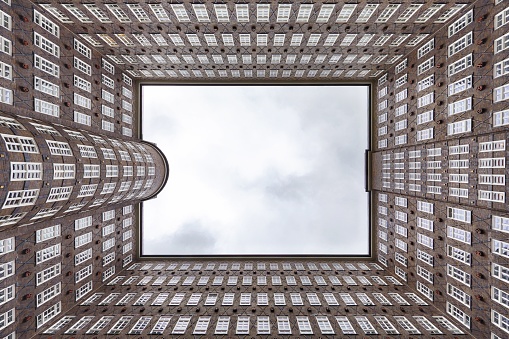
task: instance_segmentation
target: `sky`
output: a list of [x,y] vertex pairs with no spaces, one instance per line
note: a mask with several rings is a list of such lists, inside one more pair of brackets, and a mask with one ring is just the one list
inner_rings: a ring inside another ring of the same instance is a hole
[[364,189],[364,151],[367,147],[367,86],[175,86],[143,86],[143,137],[148,141],[155,142],[167,157],[171,169],[166,187],[155,199],[144,202],[143,229],[143,255],[282,255],[340,255],[368,253],[368,196]]

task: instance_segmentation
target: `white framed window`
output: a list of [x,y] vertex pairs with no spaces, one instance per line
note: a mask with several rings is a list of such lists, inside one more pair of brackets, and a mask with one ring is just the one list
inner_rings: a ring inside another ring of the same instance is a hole
[[450,103],[448,106],[448,114],[449,116],[465,112],[472,109],[472,98],[468,97],[470,98],[465,98],[455,102]]
[[374,327],[370,322],[367,317],[361,316],[355,316],[355,318],[359,326],[363,331],[366,335],[374,335],[378,334],[378,333]]
[[471,211],[458,208],[451,207],[447,207],[447,217],[450,219],[467,223],[471,223]]
[[426,247],[433,249],[433,238],[432,238],[420,233],[417,233],[417,241],[420,245],[421,244]]
[[60,74],[58,65],[36,54],[34,54],[34,66],[39,69],[46,73],[56,77],[59,77]]
[[75,237],[75,248],[78,248],[91,242],[92,242],[92,232],[88,232],[88,233]]
[[505,9],[495,15],[494,20],[494,29],[496,30],[505,25],[509,22],[509,8],[505,8]]
[[467,33],[467,34],[450,44],[448,48],[448,56],[450,57],[459,52],[467,47],[472,44],[473,40],[473,34],[474,33],[471,32]]
[[447,235],[448,237],[459,241],[470,245],[471,243],[471,232],[467,231],[454,227],[451,226],[447,226]]
[[36,278],[36,285],[39,286],[47,281],[48,281],[61,274],[61,265],[62,264],[58,263],[45,269],[37,273]]
[[504,257],[508,257],[509,259],[509,243],[501,241],[494,239],[492,239],[492,251],[493,253]]
[[509,33],[506,34],[499,38],[495,39],[494,44],[494,53],[496,54],[501,52],[509,48]]
[[42,176],[42,163],[22,162],[10,162],[10,181],[22,181],[41,180]]
[[460,72],[466,69],[467,68],[472,66],[473,57],[472,54],[470,54],[466,56],[453,63],[451,63],[448,67],[448,76],[451,76]]
[[459,288],[455,286],[448,283],[447,286],[447,294],[451,296],[455,299],[460,302],[464,305],[470,308],[471,304],[471,296],[469,295]]
[[498,264],[494,263],[491,264],[492,267],[491,272],[492,276],[498,279],[507,283],[509,283],[509,268],[507,268]]
[[448,245],[447,248],[447,255],[452,258],[460,262],[470,265],[471,263],[471,255],[470,253],[455,247]]
[[509,218],[492,215],[492,229],[503,232],[508,233],[509,233]]
[[417,107],[420,108],[428,105],[433,103],[434,101],[434,92],[430,92],[432,93],[429,93],[417,98]]
[[468,119],[460,121],[459,121],[447,124],[447,135],[452,135],[464,133],[469,132],[471,132],[472,123],[472,119]]
[[464,312],[457,307],[452,304],[448,302],[447,301],[446,306],[447,313],[457,320],[465,326],[470,329],[470,316],[469,316]]
[[457,20],[448,26],[448,37],[452,36],[473,22],[473,10],[471,10],[462,16]]
[[104,120],[102,120],[102,129],[107,131],[114,132],[114,123]]
[[465,285],[470,287],[471,283],[471,275],[454,266],[447,264],[447,275],[462,283]]
[[58,58],[60,57],[60,49],[58,45],[52,42],[38,33],[34,31],[34,45],[38,47],[50,54]]
[[434,67],[435,63],[434,62],[434,56],[433,56],[430,58],[418,65],[418,70],[417,68],[418,74],[419,75],[425,73],[425,72]]
[[432,39],[426,43],[421,47],[418,50],[418,59],[419,59],[427,54],[434,49],[435,45],[434,43],[434,39]]
[[217,321],[216,326],[214,333],[214,334],[218,335],[223,334],[228,334],[228,330],[230,321],[230,317],[228,316],[220,316]]
[[[59,26],[40,13],[40,12],[34,9],[34,22],[48,32],[58,38],[59,38],[59,35],[60,31]],[[2,12],[1,16],[3,21],[2,26],[10,30],[11,25],[10,24],[10,16],[7,15],[8,19],[6,18],[6,14]]]
[[0,77],[4,78],[8,80],[12,80],[12,66],[4,62],[0,62]]
[[35,98],[34,99],[34,109],[36,112],[56,117],[59,117],[59,114],[60,110],[58,105],[42,100]]

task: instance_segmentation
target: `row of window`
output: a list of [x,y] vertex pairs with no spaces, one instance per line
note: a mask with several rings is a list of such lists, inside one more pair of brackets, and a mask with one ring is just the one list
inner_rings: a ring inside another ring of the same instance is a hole
[[[319,70],[315,69],[306,70],[302,69],[298,69],[294,71],[287,69],[281,71],[281,77],[317,77],[329,77],[327,76],[338,77],[343,76],[347,78],[354,77],[366,77],[373,71],[369,70],[346,70],[340,69],[336,70],[328,69]],[[230,77],[237,78],[242,76],[250,78],[255,76],[258,77],[276,77],[280,76],[280,70],[274,69],[268,71],[261,69],[256,70],[248,69],[241,70],[229,69],[230,70],[222,69],[217,70],[209,69],[204,70],[206,76],[211,78],[216,77],[225,78]],[[197,78],[202,78],[204,75],[201,70],[197,69],[190,71],[183,69],[177,71],[169,69],[164,71],[160,70],[129,70],[126,71],[135,77],[141,77],[150,78],[154,77],[175,78],[181,76],[188,79],[192,75]],[[124,64],[121,58],[110,55],[107,56],[114,59],[117,64]],[[369,77],[375,77],[379,75],[382,70],[374,71]],[[395,60],[386,62],[390,64],[401,57],[396,55]],[[122,56],[127,58],[129,56]],[[137,61],[132,63],[138,63]]]
[[[34,138],[8,134],[1,134],[6,146],[7,150],[11,152],[34,153],[39,153],[39,149]],[[142,162],[153,163],[153,159],[144,146],[127,142],[120,143],[118,140],[108,139],[116,148],[127,147],[134,151],[133,155],[136,162]],[[45,140],[52,155],[63,156],[73,156],[73,152],[69,144],[70,143],[51,140]],[[97,158],[97,151],[95,147],[91,146],[77,144],[81,157],[92,158]],[[41,132],[53,135],[61,135],[58,131],[49,126],[37,124],[36,129]],[[117,160],[117,157],[113,149],[100,147],[105,159]],[[68,131],[70,137],[83,141],[89,141],[79,132]],[[130,154],[122,150],[118,150],[122,161],[132,161]],[[90,135],[93,139],[95,143],[108,144],[100,137]],[[0,117],[0,123],[8,122],[12,126],[12,118]],[[138,153],[140,151],[143,153]]]
[[[314,263],[307,263],[306,266],[302,263],[269,263],[269,264],[261,262],[262,263],[245,263],[242,270],[279,270],[281,266],[283,270],[312,270],[310,271],[323,270],[328,271],[333,270],[342,271],[346,269],[351,271],[360,270],[383,270],[377,263],[358,263],[354,264],[350,263],[345,263],[341,264],[337,263],[322,263],[318,264]],[[194,264],[186,263],[179,264],[175,263],[168,264],[156,264],[148,263],[143,265],[138,263],[131,266],[127,270],[174,270],[185,271],[190,269],[195,271],[204,270],[213,270],[217,268],[219,270],[241,270],[241,263],[218,263],[220,264],[212,263],[198,263]]]
[[[208,47],[214,47],[220,45],[231,47],[237,46],[246,47],[256,46],[263,47],[271,45],[275,47],[281,47],[288,43],[290,47],[298,47],[303,46],[314,47],[318,45],[329,46],[366,46],[371,45],[380,47],[387,45],[391,47],[396,47],[405,43],[406,46],[415,46],[428,35],[422,34],[414,36],[407,34],[396,35],[392,34],[382,34],[378,36],[374,34],[343,34],[330,33],[326,35],[319,33],[312,33],[308,35],[297,33],[290,34],[278,33],[271,35],[263,33],[257,33],[254,37],[251,33],[239,34],[222,33],[221,35],[211,34],[186,34],[184,39],[180,34],[168,34],[169,40],[176,46],[184,46],[188,44],[192,46],[202,46],[202,40]],[[92,40],[94,45],[102,45],[101,41],[112,47],[120,47],[119,41],[127,47],[138,46],[150,46],[154,43],[160,46],[168,46],[168,40],[162,34],[156,33],[150,34],[150,40],[146,35],[140,34],[116,34],[112,36],[107,34],[96,34],[99,39],[87,34],[87,40]],[[145,64],[174,62],[181,63],[177,55],[168,55],[168,59],[160,55],[137,55],[138,60]],[[193,63],[186,60],[192,55],[182,55],[184,62]],[[127,58],[124,60],[133,60]]]
[[[176,306],[184,305],[189,306],[195,306],[203,302],[203,306],[215,306],[219,299],[222,299],[221,305],[226,306],[237,304],[241,306],[249,306],[253,304],[260,306],[266,306],[270,304],[277,306],[283,306],[287,305],[286,298],[290,299],[291,305],[296,306],[300,306],[304,305],[304,300],[300,293],[274,293],[270,295],[267,293],[257,293],[253,295],[250,293],[237,293],[237,302],[235,293],[225,293],[221,295],[217,293],[209,293],[205,296],[201,293],[193,293],[189,296],[184,293],[175,293],[170,299],[170,293],[156,293],[148,292],[137,296],[137,293],[128,293],[122,296],[118,293],[112,293],[106,296],[102,293],[97,293],[91,296],[80,305],[89,305],[96,304],[100,306],[108,305],[114,302],[116,306],[124,306],[128,305],[135,306],[159,306],[163,305]],[[339,295],[341,301],[348,306],[353,306],[358,305],[351,293],[304,293],[308,304],[314,306],[321,306],[323,299],[328,306],[336,306],[341,305],[335,295]],[[399,305],[410,305],[407,299],[397,293],[387,293],[392,302],[382,293],[371,293],[372,297],[377,302],[385,306],[392,306],[393,302]],[[376,304],[367,293],[355,293],[361,304],[367,306],[375,306]],[[407,298],[419,305],[429,305],[415,294],[406,293]],[[181,303],[186,299],[186,303]],[[254,297],[255,301],[251,301]]]
[[[151,285],[158,286],[163,285],[168,278],[166,285],[175,286],[181,282],[181,286],[192,286],[197,277],[193,276],[185,276],[183,280],[181,276],[175,276],[171,277],[163,276],[157,276],[152,283],[153,276],[145,276],[138,282],[139,276],[132,276],[124,281],[121,285],[129,285],[137,282],[137,285],[146,285],[152,282]],[[225,280],[227,286],[236,286],[239,281],[239,276],[229,276],[225,279],[225,276],[214,276],[213,280],[209,276],[203,276],[198,279],[196,286],[206,286],[211,279],[211,286],[221,286]],[[295,276],[285,276],[286,285],[291,286],[310,286],[314,284],[309,276],[299,276],[300,285]],[[328,276],[327,278],[331,284],[337,286],[342,285],[340,277],[336,276]],[[357,281],[351,276],[340,276],[347,285],[358,285]],[[265,286],[268,282],[267,276],[256,276],[256,284],[259,286]],[[325,278],[321,276],[314,276],[313,279],[317,285],[326,286],[328,284]],[[356,276],[361,285],[368,286],[373,284],[366,276]],[[243,276],[241,284],[245,286],[251,286],[253,283],[253,276]],[[272,276],[271,281],[273,286],[282,285],[282,277],[278,276]],[[371,278],[377,285],[388,285],[383,279],[377,276],[372,276]],[[120,284],[126,276],[119,276],[109,284]],[[401,284],[391,276],[384,277],[392,284]]]
[[[444,4],[434,4],[417,15],[423,4],[411,4],[405,8],[401,8],[399,15],[395,15],[402,4],[390,4],[383,8],[378,4],[367,4],[362,8],[355,4],[345,4],[340,8],[336,8],[336,4],[322,4],[319,10],[314,8],[314,4],[302,4],[293,6],[292,4],[278,4],[277,8],[268,4],[257,4],[256,6],[247,4],[235,4],[234,10],[226,4],[213,4],[213,10],[204,4],[192,4],[192,11],[183,4],[172,4],[167,7],[160,4],[149,4],[147,10],[139,4],[127,4],[126,6],[134,17],[141,23],[151,23],[150,13],[160,22],[172,22],[170,15],[175,17],[179,22],[189,22],[195,20],[199,22],[230,22],[230,19],[239,22],[250,22],[250,16],[256,16],[256,22],[275,22],[284,23],[292,21],[305,23],[314,20],[310,19],[316,15],[315,22],[326,23],[336,16],[335,22],[340,23],[352,22],[363,23],[373,20],[377,23],[393,22],[398,23],[405,23],[413,17],[413,23],[427,23],[431,18],[435,18],[434,23],[444,23],[465,6],[464,4],[458,4],[439,14]],[[83,5],[89,14],[79,7],[72,4],[63,4],[63,8],[82,23],[93,23],[90,14],[101,23],[113,23],[105,10],[94,4],[87,4]],[[116,4],[106,4],[105,6],[117,20],[123,23],[128,23],[132,22],[131,18],[121,6]],[[69,16],[63,11],[51,5],[44,5],[43,7],[51,13],[59,20],[64,23],[73,23]],[[215,14],[215,19],[211,19],[210,14]],[[377,18],[372,17],[375,13],[379,13]]]
[[[497,140],[495,141],[479,142],[477,149],[478,154],[479,153],[506,151],[506,140]],[[416,158],[425,157],[432,157],[441,156],[442,152],[442,148],[434,148],[430,149],[408,151],[408,158],[412,159]],[[448,155],[470,154],[470,144],[461,144],[459,145],[449,146],[448,151]],[[395,160],[405,159],[405,152],[404,150],[394,153],[393,158]],[[382,161],[391,161],[391,153],[382,153]]]
[[[10,175],[11,181],[24,181],[41,180],[43,175],[43,168],[42,163],[30,162],[10,162]],[[53,179],[74,179],[76,175],[76,164],[54,163],[53,166]],[[155,175],[155,167],[149,167],[146,173],[146,166],[123,166],[123,177],[129,177],[134,176],[134,168],[136,168],[136,177],[153,176]],[[83,178],[99,178],[101,165],[87,164],[83,164]],[[106,165],[106,173],[110,173],[108,176],[118,176],[118,165]],[[82,157],[87,157],[87,153],[81,152]],[[142,179],[139,184],[135,184],[135,186],[141,186]],[[93,157],[98,157],[94,150]],[[62,152],[60,148],[58,152]]]
[[[434,316],[429,319],[424,316],[407,317],[403,316],[393,316],[392,322],[387,316],[373,316],[371,321],[367,316],[339,316],[333,317],[324,315],[306,316],[279,316],[275,317],[263,316],[220,316],[215,319],[209,316],[200,316],[197,320],[193,320],[193,316],[184,315],[178,316],[165,315],[157,317],[125,315],[113,321],[117,317],[108,315],[100,317],[97,321],[92,322],[96,316],[84,316],[79,319],[73,316],[65,316],[43,333],[46,334],[54,334],[67,328],[63,334],[75,334],[79,333],[92,334],[97,334],[103,331],[108,334],[119,334],[127,328],[129,328],[128,334],[150,334],[157,335],[168,334],[177,335],[186,334],[190,324],[194,323],[192,334],[197,335],[208,333],[218,335],[247,335],[251,334],[264,335],[271,334],[273,330],[276,334],[288,335],[292,334],[309,335],[313,334],[313,327],[317,326],[322,334],[335,334],[339,330],[338,334],[349,335],[360,334],[373,335],[378,334],[381,328],[382,333],[395,335],[400,333],[395,324],[408,334],[423,334],[436,335],[443,334],[439,326],[454,334],[464,334],[457,327],[446,318],[441,316]],[[171,323],[173,323],[173,329],[167,329]],[[230,323],[232,317],[237,324]],[[333,323],[337,323],[337,328],[333,328]],[[434,320],[438,326],[433,323],[430,319]],[[251,324],[253,318],[256,323]],[[73,321],[74,325],[69,326]]]

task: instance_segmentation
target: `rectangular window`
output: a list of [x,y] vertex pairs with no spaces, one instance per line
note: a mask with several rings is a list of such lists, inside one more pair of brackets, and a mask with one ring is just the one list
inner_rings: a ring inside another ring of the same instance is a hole
[[457,208],[449,207],[447,209],[447,217],[450,219],[467,223],[471,223],[471,211]]
[[44,72],[56,77],[59,77],[59,66],[41,57],[36,54],[34,54],[34,66]]
[[88,98],[84,96],[74,93],[74,104],[89,109],[91,109],[91,99]]
[[58,45],[52,42],[36,32],[34,32],[34,45],[38,47],[52,55],[58,58],[60,57],[60,50]]
[[36,112],[56,117],[59,117],[59,106],[36,98],[34,98],[34,109]]
[[472,109],[472,98],[467,98],[451,103],[448,106],[448,114],[449,116],[465,112]]
[[465,119],[467,120],[457,121],[459,122],[449,123],[447,126],[447,135],[452,135],[464,133],[469,132],[471,132],[472,120],[473,119]]
[[418,65],[418,75],[425,73],[425,72],[434,67],[434,56],[433,56],[430,58]]
[[459,52],[467,47],[472,44],[473,38],[473,34],[474,33],[470,32],[465,35],[454,42],[448,47],[448,56],[450,57]]
[[453,63],[448,66],[448,75],[451,76],[464,70],[467,68],[472,66],[473,57],[472,54],[470,54],[466,56]]
[[[44,269],[44,270],[37,273],[36,280],[36,285],[38,286],[42,284],[47,281],[48,281],[57,276],[60,275],[61,271],[61,264],[59,263]],[[12,268],[12,275],[14,272],[14,265]],[[6,271],[9,272],[9,270]]]
[[465,272],[454,266],[447,264],[447,275],[462,283],[470,287],[471,283],[471,275]]
[[447,302],[446,305],[447,313],[460,322],[465,326],[470,329],[470,317],[465,313],[451,303]]
[[492,251],[493,253],[504,257],[508,257],[509,259],[509,243],[493,239],[492,240]]
[[419,59],[424,56],[431,51],[434,50],[434,38],[426,43],[420,48],[418,50],[418,59]]
[[509,8],[505,8],[505,9],[495,15],[494,20],[494,29],[496,30],[509,22]]
[[[59,32],[60,34],[59,26],[54,23],[47,18],[39,12],[38,11],[34,9],[34,22],[48,32],[58,38],[59,38]],[[10,30],[10,16],[9,16],[2,12],[3,24],[1,25]],[[8,19],[6,17],[7,15]],[[7,23],[7,28],[6,26]]]
[[473,22],[473,10],[471,10],[468,12],[450,25],[449,24],[448,31],[448,37],[452,36],[464,28],[468,25]]
[[55,97],[59,97],[59,86],[56,85],[50,82],[36,76],[34,76],[34,89],[36,90]]
[[494,44],[494,53],[496,54],[509,48],[509,33],[508,33],[497,39],[495,39]]

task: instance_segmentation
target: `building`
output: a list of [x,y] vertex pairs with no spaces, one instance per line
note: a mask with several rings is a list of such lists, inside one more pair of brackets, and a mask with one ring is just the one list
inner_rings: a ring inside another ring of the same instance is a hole
[[[1,0],[0,5],[0,154],[2,170],[0,189],[0,338],[61,337],[159,334],[177,336],[269,336],[381,335],[504,338],[509,334],[509,215],[506,184],[509,113],[509,2],[501,0],[449,2],[418,1],[397,3],[386,1],[284,3],[251,1],[214,3],[111,2]],[[141,200],[155,197],[168,179],[168,164],[158,147],[141,139],[139,83],[162,82],[275,82],[352,82],[372,85],[372,142],[369,158],[373,236],[371,260],[352,258],[174,258],[166,260],[139,257],[136,244]]]

